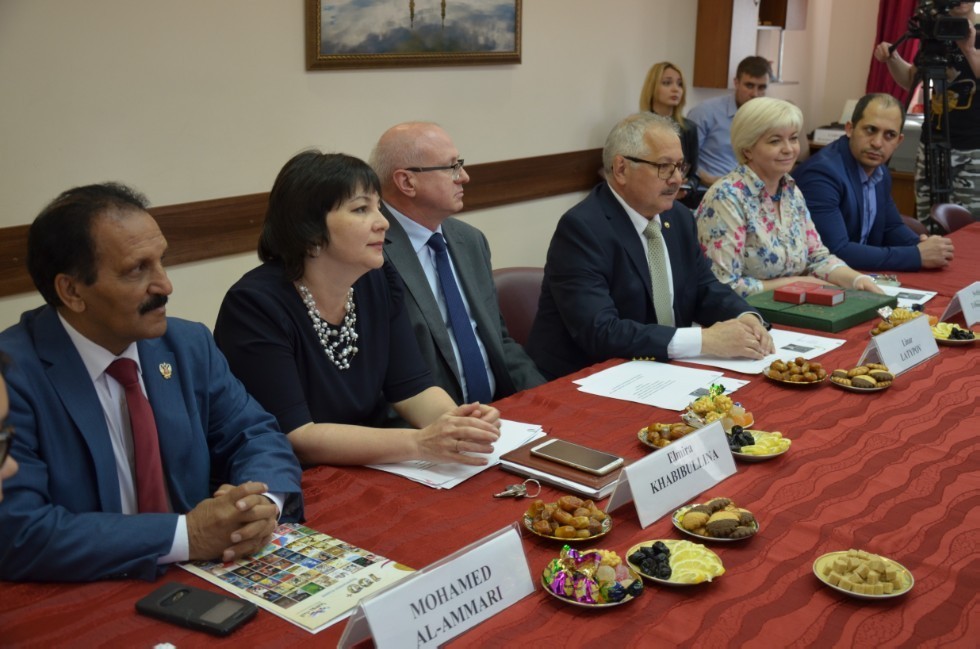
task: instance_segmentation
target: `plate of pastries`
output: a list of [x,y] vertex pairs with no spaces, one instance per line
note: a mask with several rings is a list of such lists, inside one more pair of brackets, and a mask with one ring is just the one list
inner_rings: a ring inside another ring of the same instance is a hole
[[876,363],[869,363],[850,369],[835,369],[831,374],[830,378],[831,384],[842,389],[855,392],[878,392],[886,389],[892,385],[894,377],[885,365]]
[[612,527],[612,518],[605,512],[596,506],[592,500],[584,500],[572,495],[566,495],[551,503],[547,503],[539,499],[532,502],[523,516],[523,525],[533,534],[545,538],[565,542],[586,541],[596,539],[608,534]]
[[606,608],[625,604],[640,596],[643,591],[643,579],[614,552],[605,549],[579,551],[567,545],[562,548],[560,555],[549,563],[541,574],[541,584],[548,594],[564,602],[587,608]]
[[700,544],[685,540],[675,540],[663,539],[642,542],[630,548],[627,554],[627,560],[630,567],[644,578],[660,584],[675,586],[690,586],[711,581],[716,577],[723,575],[725,571],[722,561],[712,550]]
[[816,385],[826,380],[828,374],[820,362],[810,361],[801,357],[797,358],[785,361],[779,360],[772,362],[769,367],[764,371],[764,375],[770,380],[783,385],[798,386]]
[[859,599],[875,600],[893,598],[903,595],[910,591],[914,584],[914,579],[910,571],[896,561],[862,550],[850,549],[845,551],[830,552],[818,558],[813,565],[813,572],[820,581],[834,590]]
[[753,414],[747,411],[741,404],[733,401],[730,396],[724,394],[724,388],[720,385],[715,384],[710,387],[708,394],[699,397],[688,405],[687,410],[681,415],[684,422],[695,428],[701,428],[716,421],[721,421],[723,427],[726,432],[730,431],[735,424],[745,427],[751,426],[754,422]]
[[705,502],[682,507],[674,512],[672,519],[674,526],[683,533],[702,540],[721,542],[729,542],[743,540],[755,535],[759,530],[759,525],[753,513],[746,509],[740,508],[729,498],[718,497]]
[[938,323],[938,319],[934,316],[928,316],[922,311],[900,307],[893,309],[889,307],[884,307],[878,310],[881,319],[871,331],[871,335],[875,336],[890,330],[913,319],[924,316],[928,318],[930,326],[934,326]]
[[696,428],[684,422],[670,423],[672,424],[660,423],[653,423],[641,429],[638,433],[638,438],[640,442],[647,446],[656,450],[662,448],[696,430]]

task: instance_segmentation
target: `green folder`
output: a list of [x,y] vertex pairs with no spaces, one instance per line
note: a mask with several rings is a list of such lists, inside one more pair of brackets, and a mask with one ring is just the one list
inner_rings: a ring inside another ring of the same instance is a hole
[[837,332],[878,317],[877,309],[886,306],[894,308],[897,304],[897,297],[884,295],[880,295],[858,290],[845,290],[845,301],[835,306],[827,306],[812,304],[794,304],[773,300],[773,291],[767,291],[749,296],[745,300],[755,308],[771,323],[830,332]]

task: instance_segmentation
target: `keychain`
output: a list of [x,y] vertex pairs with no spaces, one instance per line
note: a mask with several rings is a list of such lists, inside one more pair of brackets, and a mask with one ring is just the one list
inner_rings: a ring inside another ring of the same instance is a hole
[[[510,485],[503,491],[494,495],[495,498],[521,498],[526,497],[533,498],[540,494],[541,488],[540,483],[534,479],[526,479],[523,483]],[[536,488],[533,494],[528,493],[528,486]]]

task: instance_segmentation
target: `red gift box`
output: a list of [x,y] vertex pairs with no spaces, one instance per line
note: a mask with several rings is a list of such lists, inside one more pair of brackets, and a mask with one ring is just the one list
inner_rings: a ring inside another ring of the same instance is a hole
[[806,300],[808,292],[810,289],[806,283],[791,283],[774,290],[773,297],[775,301],[785,302],[793,304],[803,304]]
[[838,288],[824,286],[809,290],[806,294],[806,302],[816,304],[827,306],[834,306],[843,302],[845,298],[845,294],[843,290]]

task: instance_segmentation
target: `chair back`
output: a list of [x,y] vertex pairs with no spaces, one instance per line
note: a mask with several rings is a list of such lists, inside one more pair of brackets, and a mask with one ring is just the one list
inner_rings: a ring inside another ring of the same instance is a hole
[[905,215],[901,215],[901,217],[906,226],[910,228],[916,235],[928,235],[928,230],[924,224],[915,218]]
[[943,203],[932,206],[931,211],[931,217],[937,223],[948,233],[950,233],[974,222],[974,219],[969,210],[960,205],[951,203]]
[[494,270],[493,275],[500,311],[510,336],[521,345],[525,345],[538,308],[538,304],[544,272],[543,268],[535,267],[509,267]]

